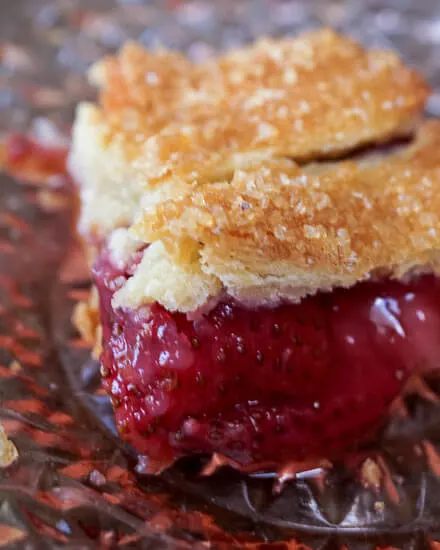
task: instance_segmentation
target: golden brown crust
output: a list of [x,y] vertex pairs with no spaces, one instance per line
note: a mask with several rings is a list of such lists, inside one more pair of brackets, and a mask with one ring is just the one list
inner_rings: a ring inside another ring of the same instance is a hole
[[[82,209],[79,224],[80,232],[86,235],[94,234],[101,238],[116,227],[123,227],[131,222],[138,208],[143,191],[137,180],[139,176],[132,163],[141,156],[145,141],[173,120],[178,120],[195,103],[199,111],[210,108],[209,104],[216,96],[213,90],[209,92],[199,91],[203,87],[208,88],[209,84],[190,61],[178,53],[162,50],[153,53],[145,50],[139,45],[130,42],[125,45],[117,57],[106,57],[90,69],[89,78],[100,90],[99,105],[85,103],[79,104],[73,129],[72,145],[69,157],[69,166],[74,178],[80,186]],[[199,93],[204,97],[202,102]]]
[[329,30],[307,33],[294,40],[262,40],[249,47],[233,51],[208,63],[195,65],[178,53],[164,50],[152,54],[133,43],[126,44],[117,58],[108,58],[94,69],[92,76],[101,86],[100,101],[104,118],[109,127],[109,139],[120,132],[139,143],[151,136],[156,136],[152,143],[147,145],[145,153],[152,156],[152,177],[162,174],[165,167],[187,174],[194,171],[194,161],[218,165],[226,163],[224,158],[217,159],[217,153],[242,154],[270,150],[271,154],[303,158],[347,150],[367,142],[386,139],[396,132],[406,129],[425,102],[428,91],[426,84],[415,72],[405,67],[394,53],[377,50],[366,51],[356,43]]
[[0,468],[5,468],[11,465],[18,457],[18,452],[13,442],[9,440],[5,432],[4,428],[0,424]]
[[99,300],[96,287],[93,286],[88,300],[78,302],[74,309],[72,317],[72,322],[77,329],[84,341],[93,348],[92,354],[97,360],[102,352],[101,343],[101,339],[102,331],[100,323]]
[[155,178],[181,177],[186,179],[223,177],[236,167],[249,165],[256,158],[287,156],[299,160],[335,155],[367,143],[387,140],[394,135],[408,132],[423,107],[428,91],[426,84],[415,72],[405,67],[394,53],[376,50],[366,51],[356,43],[329,30],[306,34],[294,40],[263,40],[250,47],[234,51],[198,69],[207,76],[211,91],[215,81],[216,96],[211,102],[214,108],[202,110],[196,102],[192,104],[181,121],[173,121],[147,142],[137,165],[149,184]]
[[[356,43],[327,29],[288,40],[264,40],[197,66],[179,54],[165,51],[151,53],[134,44],[127,44],[118,56],[105,59],[92,69],[91,78],[100,88],[100,105],[81,105],[74,131],[71,163],[81,183],[81,232],[105,238],[117,227],[132,227],[133,236],[151,244],[131,279],[114,295],[114,306],[134,307],[146,301],[158,301],[170,310],[193,311],[226,292],[240,300],[270,303],[299,299],[305,295],[339,286],[348,286],[377,273],[400,277],[415,269],[437,270],[440,259],[440,122],[429,122],[417,129],[429,90],[424,81],[390,52],[364,49]],[[347,161],[332,161],[367,144],[378,145],[416,131],[415,144]],[[96,336],[90,309],[79,311],[93,341]]]
[[115,227],[125,225],[134,219],[141,199],[155,192],[153,184],[179,180],[180,184],[202,178],[213,180],[229,176],[235,168],[248,166],[263,159],[286,156],[303,161],[319,157],[333,156],[371,142],[380,142],[408,132],[415,126],[428,94],[428,87],[418,75],[403,64],[394,53],[376,50],[366,51],[356,43],[329,30],[321,30],[286,40],[262,40],[251,46],[230,52],[215,60],[196,65],[179,54],[167,51],[149,52],[132,43],[127,44],[117,57],[106,58],[91,70],[91,78],[100,88],[100,106],[81,105],[75,125],[70,163],[83,188],[81,230],[104,234]]
[[376,155],[358,160],[300,166],[285,161],[266,163],[252,169],[236,171],[231,181],[195,185],[191,192],[159,205],[146,213],[134,229],[135,235],[146,240],[162,240],[172,253],[187,245],[189,238],[199,244],[203,271],[219,278],[230,293],[258,298],[275,286],[283,287],[295,297],[338,286],[349,286],[378,272],[400,277],[414,268],[436,269],[440,261],[440,121],[429,121],[420,129],[413,144],[390,154]]
[[106,137],[109,142],[116,139],[122,141],[128,159],[139,153],[140,144],[161,129],[173,119],[173,110],[180,108],[184,105],[185,92],[196,86],[195,66],[181,54],[167,50],[159,50],[151,53],[132,41],[123,46],[117,57],[107,57],[93,66],[89,74],[89,80],[100,89],[100,115],[105,126]]

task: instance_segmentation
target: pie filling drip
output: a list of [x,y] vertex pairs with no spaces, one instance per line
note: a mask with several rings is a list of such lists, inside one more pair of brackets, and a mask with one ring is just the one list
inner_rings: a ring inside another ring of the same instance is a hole
[[104,389],[111,395],[120,436],[156,462],[166,464],[181,456],[193,453],[220,453],[244,465],[259,462],[279,463],[313,457],[337,458],[353,447],[357,447],[380,429],[392,402],[400,393],[409,375],[416,371],[432,371],[440,366],[440,280],[433,275],[420,275],[405,283],[392,280],[359,283],[349,289],[338,289],[303,299],[300,304],[282,304],[274,308],[245,306],[227,297],[208,312],[195,318],[179,312],[170,312],[156,302],[136,308],[112,307],[112,297],[132,275],[142,256],[142,251],[134,252],[125,267],[110,260],[108,249],[104,248],[94,265],[94,280],[99,292],[104,348],[101,358]]

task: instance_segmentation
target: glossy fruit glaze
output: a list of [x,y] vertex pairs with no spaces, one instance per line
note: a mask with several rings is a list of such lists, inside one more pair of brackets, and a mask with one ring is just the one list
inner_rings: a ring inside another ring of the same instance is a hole
[[220,302],[210,313],[191,320],[181,313],[170,313],[156,303],[134,310],[112,309],[111,297],[132,273],[142,253],[136,253],[125,272],[112,266],[104,249],[94,268],[94,279],[100,294],[104,349],[101,359],[103,384],[113,401],[120,436],[155,462],[164,465],[185,454],[218,452],[244,465],[267,462],[279,464],[289,461],[322,457],[336,459],[373,436],[386,420],[390,405],[402,390],[409,375],[415,371],[436,369],[440,363],[440,280],[431,275],[419,276],[407,284],[390,280],[357,284],[354,288],[324,293],[305,299],[299,304],[282,305],[273,309],[263,308],[249,309],[231,301]]

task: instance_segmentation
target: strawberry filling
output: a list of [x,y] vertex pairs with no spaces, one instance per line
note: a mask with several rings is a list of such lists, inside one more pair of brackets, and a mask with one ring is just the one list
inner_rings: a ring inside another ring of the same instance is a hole
[[409,375],[415,371],[429,371],[438,367],[440,360],[440,282],[434,275],[419,276],[406,284],[390,280],[362,283],[348,290],[341,289],[304,299],[300,304],[288,304],[273,308],[246,308],[232,301],[221,302],[210,312],[194,320],[181,313],[171,313],[155,302],[135,310],[112,308],[111,297],[131,274],[140,253],[135,254],[127,271],[114,268],[104,250],[94,268],[94,279],[100,294],[104,349],[101,359],[103,384],[113,401],[119,434],[141,453],[164,465],[183,455],[218,452],[244,465],[265,462],[277,464],[316,457],[337,458],[375,434],[387,417],[390,404],[402,390]]

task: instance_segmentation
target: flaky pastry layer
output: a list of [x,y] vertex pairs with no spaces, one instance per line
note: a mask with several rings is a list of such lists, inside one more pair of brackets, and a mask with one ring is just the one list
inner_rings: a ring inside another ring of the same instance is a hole
[[[327,29],[284,40],[264,40],[197,65],[178,53],[162,50],[152,53],[131,42],[117,56],[104,59],[91,69],[90,79],[100,90],[99,103],[79,105],[69,163],[80,188],[82,208],[79,231],[94,242],[106,242],[111,261],[121,270],[133,252],[145,249],[139,265],[113,298],[113,307],[136,307],[156,300],[171,311],[196,312],[226,295],[248,304],[269,305],[299,300],[304,296],[378,276],[403,277],[420,270],[437,271],[440,260],[440,121],[420,123],[422,110],[429,91],[424,81],[392,52],[363,49],[360,45]],[[411,143],[397,147],[394,142],[402,136],[413,136]],[[371,150],[358,153],[366,145]]]
[[[198,277],[205,275],[207,281],[220,281],[223,291],[241,301],[262,304],[273,304],[284,300],[295,301],[308,294],[343,286],[348,287],[373,276],[403,277],[415,270],[437,271],[440,261],[440,121],[429,121],[420,128],[413,143],[390,152],[384,151],[347,161],[310,164],[302,167],[286,160],[266,162],[247,170],[236,170],[232,178],[225,181],[195,184],[187,193],[148,209],[130,232],[139,239],[160,244],[172,265],[178,265],[181,270],[198,269]],[[118,294],[116,305],[138,304],[145,300],[145,289],[152,275],[149,269],[143,270],[141,264],[134,276]],[[192,301],[179,302],[180,283],[177,277],[174,281],[166,280],[166,287],[170,300],[161,295],[148,295],[148,299],[157,299],[171,309],[190,311],[201,305],[195,292]]]
[[194,181],[213,181],[228,177],[237,169],[273,158],[286,156],[304,162],[317,157],[331,157],[368,143],[385,141],[410,131],[415,125],[428,93],[428,87],[417,74],[408,68],[391,52],[363,49],[356,43],[329,30],[323,30],[304,35],[292,40],[262,40],[251,46],[230,52],[215,60],[196,65],[177,53],[165,51],[149,52],[134,44],[127,44],[117,57],[106,58],[91,69],[90,78],[100,89],[100,104],[80,104],[74,128],[70,166],[81,187],[82,210],[79,228],[83,234],[107,235],[112,229],[133,223],[141,204],[148,206],[171,198]]

